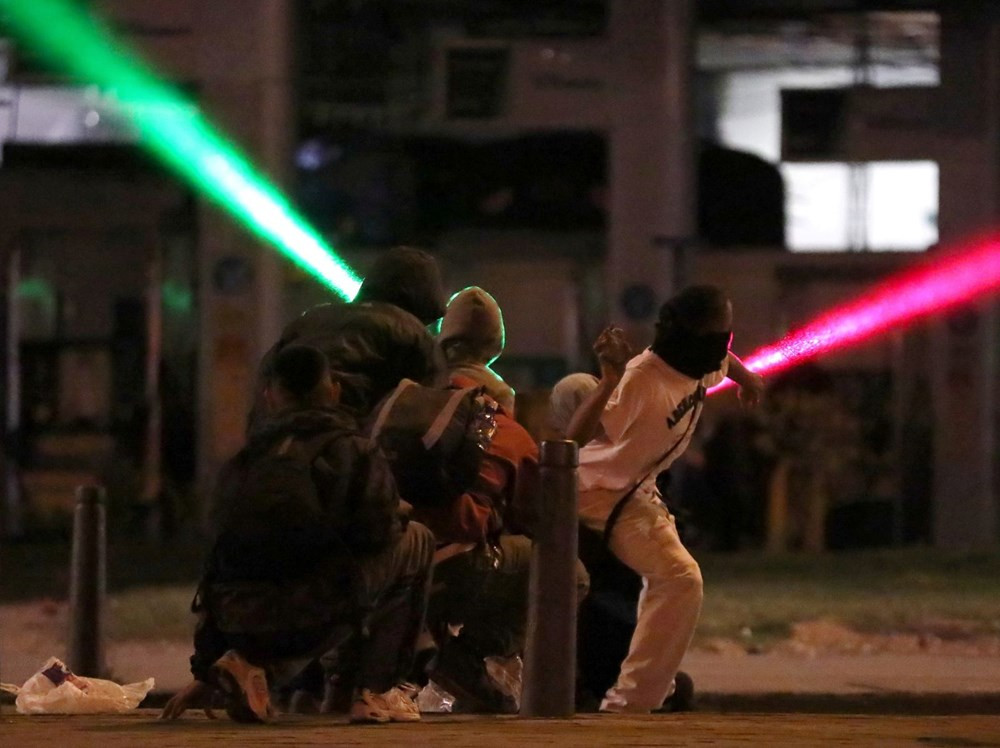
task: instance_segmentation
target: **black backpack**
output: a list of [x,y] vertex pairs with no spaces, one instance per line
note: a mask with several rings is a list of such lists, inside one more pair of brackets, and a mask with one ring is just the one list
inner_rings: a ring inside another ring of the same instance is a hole
[[479,472],[484,453],[495,431],[496,403],[479,387],[441,389],[422,385],[405,378],[373,411],[366,432],[378,444],[388,459],[401,497],[412,505],[420,507],[445,507],[472,486]]
[[327,432],[306,437],[288,436],[265,449],[245,448],[226,464],[221,477],[212,519],[217,536],[192,606],[193,613],[208,610],[217,629],[228,634],[263,634],[278,631],[303,630],[355,616],[355,561],[346,545],[328,523],[317,521],[324,512],[316,484],[316,470],[327,469],[319,457],[333,439],[343,436],[343,432]]
[[316,521],[325,514],[345,516],[346,511],[338,512],[333,508],[324,509],[319,498],[316,482],[317,459],[331,441],[343,435],[339,432],[325,432],[304,438],[290,435],[265,450],[245,448],[228,463],[221,477],[213,519],[224,566],[216,571],[224,578],[280,580],[295,577],[316,562],[313,553],[330,546],[329,527]]

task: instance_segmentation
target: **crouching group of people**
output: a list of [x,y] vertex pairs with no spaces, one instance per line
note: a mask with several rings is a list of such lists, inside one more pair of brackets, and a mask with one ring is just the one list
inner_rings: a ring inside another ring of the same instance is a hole
[[[347,713],[352,722],[419,721],[416,697],[421,687],[432,679],[469,711],[514,712],[516,695],[498,686],[487,670],[487,661],[502,669],[523,651],[526,631],[531,524],[538,511],[537,444],[514,419],[514,392],[489,366],[504,346],[501,310],[486,292],[474,287],[455,295],[445,309],[441,281],[432,257],[418,250],[398,247],[379,258],[354,301],[317,306],[289,325],[263,360],[245,447],[221,470],[212,504],[213,543],[193,607],[198,616],[191,667],[193,680],[169,701],[161,716],[171,720],[195,705],[209,710],[219,695],[233,720],[269,722],[279,693],[294,709]],[[656,708],[673,692],[676,671],[700,607],[700,576],[695,606],[689,593],[676,599],[684,611],[664,614],[674,603],[661,577],[677,571],[676,557],[684,548],[669,532],[669,511],[655,508],[643,471],[660,472],[683,447],[699,414],[705,374],[725,372],[759,392],[760,383],[723,346],[701,351],[700,363],[719,353],[718,360],[691,383],[690,405],[657,402],[666,392],[653,388],[645,402],[623,397],[629,381],[645,391],[658,374],[636,356],[625,370],[627,344],[612,330],[598,344],[603,377],[566,424],[567,435],[582,443],[581,495],[585,526],[608,529],[610,551],[644,578],[637,628],[618,680],[601,705],[609,711]],[[365,433],[375,409],[405,378],[437,387],[480,387],[495,403],[495,428],[473,481],[445,504],[411,505],[402,500],[389,459]],[[716,313],[660,322],[684,345],[701,343],[709,326],[717,343],[732,324],[728,302],[719,294],[709,300]],[[665,421],[685,421],[676,449],[660,457],[652,423],[666,407]],[[578,563],[578,598],[587,596],[588,572]],[[661,359],[674,375],[691,379],[695,373]],[[615,508],[636,494],[642,505]],[[441,318],[436,340],[428,328]],[[658,670],[650,683],[644,672]]]

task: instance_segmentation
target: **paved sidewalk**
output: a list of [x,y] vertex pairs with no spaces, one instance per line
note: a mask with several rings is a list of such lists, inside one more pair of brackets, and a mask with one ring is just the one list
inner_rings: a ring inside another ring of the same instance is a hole
[[1000,693],[1000,657],[983,657],[924,654],[919,655],[887,654],[847,655],[829,654],[812,657],[777,654],[730,656],[691,651],[681,666],[691,674],[702,692],[741,694],[784,692],[842,694],[903,692],[920,693]]
[[682,666],[694,677],[702,708],[738,711],[775,711],[867,713],[1000,713],[1000,658],[925,654],[921,655],[884,654],[799,656],[782,654],[730,656],[694,651],[688,654]]
[[[681,666],[694,677],[701,708],[722,711],[804,711],[895,713],[931,712],[948,713],[1000,712],[1000,656],[949,652],[832,654],[789,651],[752,655],[737,648],[722,651],[692,650]],[[21,685],[52,655],[65,657],[65,620],[47,613],[41,605],[24,606],[11,621],[6,615],[0,625],[7,627],[6,636],[0,638],[0,681]],[[176,691],[188,681],[191,644],[185,640],[110,642],[107,653],[113,677],[122,682],[141,681],[152,676],[156,681],[157,703],[162,703],[164,694]],[[17,628],[18,636],[11,636],[12,627]]]
[[68,746],[75,748],[215,748],[220,745],[247,746],[333,746],[405,745],[409,748],[424,746],[456,748],[501,745],[510,747],[543,745],[558,748],[585,746],[684,746],[701,745],[742,746],[793,746],[799,748],[828,745],[851,746],[1000,746],[1000,716],[991,715],[962,717],[838,715],[728,715],[697,713],[645,716],[590,715],[566,720],[522,720],[515,718],[466,717],[430,717],[417,724],[350,726],[339,720],[317,717],[283,717],[276,725],[239,725],[222,718],[213,723],[196,714],[172,723],[157,722],[154,711],[144,710],[124,716],[38,717],[0,716],[0,743],[17,748]]
[[[695,650],[688,654],[682,666],[694,677],[701,709],[731,711],[784,711],[898,713],[1000,713],[1000,658],[926,654],[819,655],[812,657],[778,653],[751,655],[718,654]],[[162,703],[165,694],[176,691],[188,681],[189,645],[177,642],[153,642],[112,647],[108,654],[115,677],[124,682],[139,681],[151,676],[156,679],[154,703]],[[35,656],[6,651],[0,665],[0,680],[20,685],[43,663]]]

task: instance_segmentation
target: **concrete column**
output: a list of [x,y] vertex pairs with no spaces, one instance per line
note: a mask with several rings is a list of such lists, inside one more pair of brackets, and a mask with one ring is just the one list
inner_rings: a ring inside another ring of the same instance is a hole
[[145,433],[145,445],[142,463],[142,487],[139,502],[147,509],[147,532],[152,539],[158,537],[163,527],[162,499],[163,487],[162,464],[162,428],[163,420],[160,378],[160,367],[163,356],[163,322],[162,305],[163,261],[161,239],[158,233],[145,232],[149,243],[147,262],[145,396],[147,419]]
[[[261,79],[261,127],[259,151],[260,165],[278,185],[287,190],[290,186],[293,173],[293,152],[296,136],[295,101],[293,77],[295,60],[294,45],[294,0],[266,0],[263,4],[257,29],[260,36],[262,74]],[[259,284],[261,312],[259,327],[259,348],[261,355],[277,340],[286,321],[283,317],[284,278],[287,262],[272,249],[266,246],[259,259],[261,280]]]
[[[955,550],[994,547],[1000,535],[998,525],[996,473],[997,363],[997,316],[995,300],[980,300],[934,321],[931,327],[932,368],[931,375],[934,416],[934,478],[932,512],[934,545]],[[1000,18],[983,10],[982,4],[963,0],[942,6],[942,83],[938,122],[940,138],[940,238],[944,248],[995,226],[1000,211],[998,125],[1000,114],[1000,57]]]
[[106,522],[106,493],[102,486],[84,485],[76,488],[70,575],[69,608],[70,616],[68,665],[78,675],[100,678],[107,678],[107,668],[105,660],[107,551]]
[[[6,263],[4,278],[6,285],[5,302],[7,306],[4,336],[6,364],[5,371],[6,382],[4,435],[9,436],[18,433],[20,442],[21,414],[20,324],[17,290],[20,281],[21,251],[13,245],[13,239],[8,235],[0,236],[0,241],[6,240],[9,251],[0,256]],[[4,498],[2,534],[8,537],[19,537],[23,531],[23,499],[19,474],[20,466],[16,455],[4,454],[2,462],[4,487]]]
[[610,0],[610,59],[612,67],[612,122],[610,132],[610,209],[606,268],[612,320],[624,327],[637,343],[646,343],[652,338],[652,325],[658,307],[684,279],[684,252],[695,236],[695,136],[691,83],[693,67],[694,5],[690,0]]
[[[209,488],[221,463],[242,446],[257,364],[264,351],[276,340],[282,324],[283,261],[271,246],[265,246],[227,214],[211,205],[202,204],[199,219],[199,284],[201,344],[199,355],[199,477],[202,488]],[[201,104],[210,118],[249,156],[255,166],[283,187],[290,173],[293,126],[291,87],[293,0],[218,0],[196,6]]]
[[542,441],[540,451],[541,503],[544,507],[532,547],[529,593],[529,608],[521,714],[525,717],[570,717],[575,711],[577,612],[576,566],[578,554],[578,502],[577,485],[578,447],[574,441]]

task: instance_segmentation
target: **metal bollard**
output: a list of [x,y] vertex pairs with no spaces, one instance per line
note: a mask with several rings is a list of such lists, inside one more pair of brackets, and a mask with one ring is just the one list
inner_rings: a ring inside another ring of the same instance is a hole
[[577,484],[578,447],[574,441],[542,441],[540,454],[542,511],[532,550],[530,577],[528,627],[523,688],[520,715],[526,717],[569,717],[575,713],[576,637],[577,611],[576,568],[578,539]]
[[106,672],[104,654],[104,607],[106,591],[106,546],[105,491],[101,486],[86,485],[77,487],[70,575],[70,642],[68,664],[72,671],[83,676],[102,677]]

